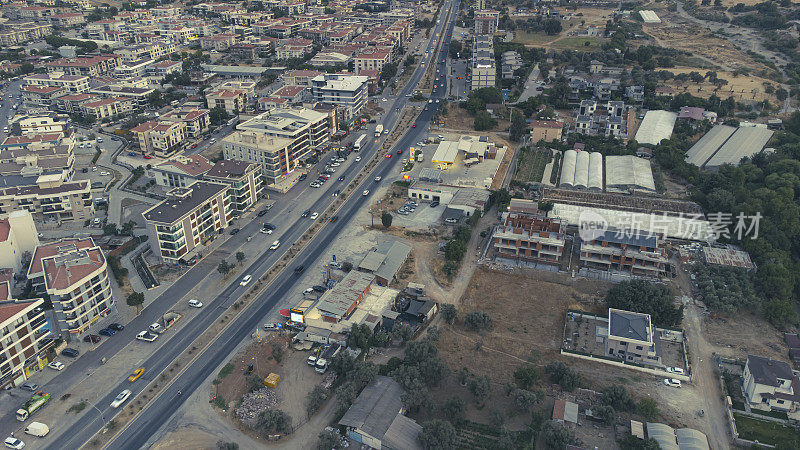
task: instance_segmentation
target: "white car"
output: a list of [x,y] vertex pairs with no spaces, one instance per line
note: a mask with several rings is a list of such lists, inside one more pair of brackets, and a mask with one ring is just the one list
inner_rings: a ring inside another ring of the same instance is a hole
[[317,212],[313,212],[315,213],[311,214],[310,218],[311,220],[315,220],[319,215]]
[[22,441],[14,437],[9,437],[5,439],[4,443],[7,448],[15,449],[20,450],[18,449],[22,449],[25,447],[25,443]]
[[359,157],[358,155],[355,159],[356,162],[359,162],[361,159],[360,155]]
[[101,172],[100,173],[101,176],[107,176],[111,174],[107,171],[103,171]]
[[246,286],[251,281],[252,277],[251,275],[245,275],[242,279],[240,283],[240,286]]
[[681,386],[681,381],[677,379],[669,378],[665,378],[663,381],[665,385],[672,387],[680,388]]
[[667,367],[666,370],[667,372],[675,374],[679,374],[683,375],[686,373],[685,372],[682,368],[674,367]]
[[382,102],[386,102],[388,100],[386,98],[382,98],[381,100]]
[[197,308],[201,308],[203,305],[203,303],[195,299],[192,299],[188,301],[188,305],[191,307]]
[[54,362],[50,362],[47,366],[55,370],[60,371],[64,369],[64,364],[58,361],[52,361]]
[[381,176],[376,176],[374,179],[375,182],[380,182],[382,178]]
[[266,228],[261,228],[260,231],[260,233],[266,234],[268,235],[273,233],[273,230]]
[[131,393],[130,389],[126,389],[121,392],[115,397],[114,401],[112,401],[111,406],[113,408],[117,408],[121,405],[130,397]]
[[342,164],[338,162],[334,162],[329,165],[332,167],[338,167]]
[[364,196],[368,196],[369,194],[369,190],[364,190],[362,194]]
[[277,239],[276,241],[272,242],[274,243],[268,248],[271,250],[275,250],[279,247],[280,243]]

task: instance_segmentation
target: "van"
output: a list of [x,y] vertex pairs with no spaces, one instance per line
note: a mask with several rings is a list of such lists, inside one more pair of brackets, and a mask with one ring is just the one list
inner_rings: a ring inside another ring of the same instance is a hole
[[33,436],[42,437],[46,436],[50,432],[49,428],[46,424],[38,422],[32,422],[25,428],[24,432]]
[[161,328],[162,328],[160,324],[158,323],[154,323],[149,326],[149,330],[153,332],[160,332]]

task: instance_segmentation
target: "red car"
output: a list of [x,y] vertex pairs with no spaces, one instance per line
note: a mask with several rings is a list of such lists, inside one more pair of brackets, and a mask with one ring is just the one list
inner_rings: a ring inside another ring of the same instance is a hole
[[198,144],[194,143],[196,144],[192,144],[191,147],[191,149],[193,149],[197,148]]
[[389,158],[391,158],[391,153],[387,153],[386,156],[387,160]]
[[398,149],[396,153],[399,155],[400,154],[402,154],[402,149]]
[[98,335],[90,334],[83,338],[84,342],[90,343],[89,342],[94,344],[100,342],[101,338]]
[[144,159],[152,159],[152,156],[148,155],[144,155]]

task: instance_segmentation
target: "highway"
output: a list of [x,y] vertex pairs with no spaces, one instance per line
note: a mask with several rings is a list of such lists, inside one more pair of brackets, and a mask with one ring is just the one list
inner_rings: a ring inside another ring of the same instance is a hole
[[[186,398],[223,362],[239,343],[248,338],[266,316],[277,307],[299,278],[291,273],[297,265],[311,266],[321,256],[356,212],[370,203],[370,197],[359,195],[364,190],[374,187],[372,176],[379,175],[384,177],[396,168],[399,158],[393,157],[380,162],[372,175],[367,177],[344,204],[338,213],[341,219],[334,223],[326,223],[316,236],[296,258],[293,264],[273,278],[272,284],[266,292],[247,306],[248,310],[244,312],[196,359],[175,379],[170,387],[158,397],[110,442],[106,448],[139,448],[148,446],[148,442],[178,409]],[[62,431],[49,448],[79,448],[101,430],[116,411],[109,406],[113,398],[124,389],[131,389],[133,393],[128,402],[134,401],[146,384],[159,374],[202,334],[221,314],[244,294],[245,288],[239,287],[238,278],[218,296],[207,302],[194,319],[153,353],[143,364],[148,370],[143,378],[131,385],[125,378],[128,374],[120,374],[120,384],[103,395],[70,429]],[[124,330],[122,339],[107,339],[94,356],[98,359],[107,354],[112,356],[131,340],[135,335],[172,306],[156,300]],[[412,93],[423,76],[425,68],[418,66],[407,85],[400,91],[392,108],[387,111],[382,121],[389,130],[399,118],[399,112],[407,103],[406,94]],[[417,142],[427,131],[427,126],[441,103],[431,103],[415,121],[414,125],[395,146],[405,149]],[[175,289],[174,298],[182,298],[189,286],[196,284],[209,271],[195,269],[216,267],[217,261],[206,258],[161,296],[169,299],[170,290]],[[241,273],[260,277],[282,254],[267,251]],[[282,236],[274,235],[283,242],[295,242],[312,223],[306,219],[300,219],[298,211],[293,216],[300,225],[290,226]],[[348,183],[380,147],[380,142],[370,141],[361,154],[363,159],[361,164],[353,164],[344,172]],[[222,245],[222,249],[231,252],[248,236],[252,235],[260,225],[257,220],[241,227],[242,231]],[[321,195],[311,210],[324,211],[332,200],[331,193],[342,186],[330,181],[326,186],[326,195]],[[446,23],[451,34],[454,16],[448,21],[437,24],[431,34],[432,41],[436,40],[436,33],[442,33]],[[434,89],[431,98],[443,101],[446,96],[446,82]],[[430,54],[424,61],[435,61],[443,72],[446,66],[437,61],[440,54]],[[448,0],[442,9],[444,18],[454,0]],[[304,189],[293,189],[295,196],[299,196],[307,186],[296,186]],[[446,35],[442,47],[446,54],[448,37]],[[186,392],[184,396],[177,396],[178,389]],[[84,371],[76,371],[78,378]],[[431,53],[436,44],[430,44]]]

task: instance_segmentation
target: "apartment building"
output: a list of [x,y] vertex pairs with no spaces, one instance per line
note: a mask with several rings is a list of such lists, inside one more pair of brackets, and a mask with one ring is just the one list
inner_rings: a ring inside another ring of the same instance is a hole
[[33,255],[27,276],[31,280],[33,288],[38,292],[48,294],[53,304],[59,330],[65,340],[71,340],[72,336],[83,334],[93,324],[110,313],[114,304],[109,277],[109,271],[105,255],[90,237],[85,239],[69,239],[37,247]]
[[28,268],[23,266],[26,252],[30,256],[40,244],[36,228],[31,213],[25,210],[16,210],[0,216],[0,268],[8,268],[12,269],[13,273],[22,273]]
[[199,40],[202,50],[207,50],[224,51],[236,43],[236,35],[232,34],[217,34],[209,36],[201,36]]
[[234,215],[240,215],[249,209],[261,197],[263,189],[263,180],[260,164],[231,160],[219,160],[204,174],[204,179],[210,181],[228,184],[231,188],[231,199],[233,203],[234,211]]
[[55,106],[56,110],[66,112],[70,114],[81,112],[81,106],[86,103],[100,98],[99,96],[87,93],[76,93],[74,94],[68,94],[55,98]]
[[181,121],[175,121],[162,120],[158,121],[149,121],[141,124],[129,131],[137,137],[140,150],[146,153],[151,153],[161,157],[168,157],[181,150],[187,141],[187,127],[185,122]]
[[95,55],[93,56],[79,56],[75,58],[63,58],[45,64],[46,68],[48,72],[62,72],[68,75],[93,77],[105,74],[112,73],[118,64],[120,57],[116,55]]
[[5,389],[20,385],[49,362],[48,351],[54,344],[54,339],[48,327],[43,306],[44,300],[40,298],[36,299],[15,300],[11,299],[8,280],[0,283],[0,352],[0,388]]
[[218,107],[222,107],[228,114],[237,115],[241,112],[245,111],[248,103],[248,97],[246,91],[239,89],[235,89],[219,88],[205,93],[205,97],[208,105],[211,109]]
[[608,334],[605,340],[605,356],[616,357],[622,360],[651,365],[661,365],[661,350],[660,339],[654,339],[654,330],[652,326],[650,314],[646,314],[609,308]]
[[167,263],[174,264],[181,260],[187,262],[197,255],[204,245],[228,226],[233,217],[233,205],[229,185],[205,181],[198,181],[187,187],[177,187],[170,190],[167,195],[167,199],[154,206],[143,213],[152,242],[157,242],[161,257]]
[[135,109],[135,103],[133,99],[126,97],[111,97],[91,101],[81,104],[80,110],[85,116],[92,117],[97,120],[111,119],[126,115]]
[[0,214],[23,209],[31,212],[37,221],[51,221],[59,223],[70,220],[80,221],[91,219],[94,209],[90,187],[90,182],[86,180],[74,181],[64,181],[61,174],[39,176],[34,185],[7,187],[0,189]]
[[174,109],[160,116],[160,120],[164,121],[179,122],[185,123],[187,136],[190,138],[200,138],[202,134],[208,131],[210,124],[210,117],[209,110],[201,108],[187,106]]
[[345,119],[352,120],[358,116],[366,104],[367,100],[368,81],[368,77],[364,76],[333,74],[323,74],[315,77],[311,80],[312,84],[312,94],[315,101],[326,104],[339,106],[344,113]]
[[114,70],[114,76],[118,79],[124,80],[134,78],[140,78],[145,76],[150,66],[156,62],[146,58],[139,60],[121,62]]
[[0,45],[6,47],[19,45],[28,42],[44,38],[52,33],[52,27],[48,24],[39,24],[32,21],[22,21],[10,22],[3,23],[0,29]]
[[530,133],[531,137],[531,142],[536,143],[540,141],[550,142],[561,139],[563,130],[565,123],[560,121],[540,120],[533,120],[531,123],[531,129]]
[[754,355],[748,355],[743,374],[743,388],[745,397],[752,409],[782,411],[789,413],[797,411],[800,406],[800,379],[788,363]]
[[637,230],[621,230],[613,228],[609,228],[590,240],[582,240],[580,248],[580,261],[584,267],[601,270],[626,272],[635,275],[658,277],[665,275],[668,262],[663,237],[659,235],[650,234]]
[[147,68],[147,75],[155,77],[162,78],[171,73],[180,73],[182,70],[182,61],[176,61],[164,60],[155,63],[151,65]]
[[496,87],[496,71],[493,43],[491,35],[475,35],[473,42],[470,89],[474,90],[486,87]]
[[20,88],[22,99],[24,105],[31,108],[42,107],[46,108],[55,104],[55,99],[66,94],[67,93],[66,88],[54,86],[47,86],[27,85]]
[[355,71],[356,75],[360,75],[362,70],[373,70],[382,71],[383,67],[391,61],[391,53],[388,51],[376,51],[368,53],[363,53],[355,57]]
[[130,62],[139,61],[145,59],[156,61],[162,58],[168,57],[177,51],[177,47],[175,43],[171,42],[154,42],[150,43],[143,43],[135,45],[131,45],[115,50],[115,54],[120,55],[123,62]]
[[531,214],[511,211],[503,213],[502,223],[496,227],[492,238],[498,257],[551,264],[558,264],[563,252],[565,241],[565,224],[560,219],[547,217],[543,214],[537,213]]
[[69,75],[64,72],[51,72],[42,74],[33,74],[25,77],[23,80],[25,86],[53,87],[60,88],[69,93],[85,93],[89,91],[90,87],[88,76],[76,75]]
[[179,156],[168,160],[154,166],[149,170],[150,176],[153,177],[158,185],[171,188],[176,187],[186,187],[202,179],[215,166],[201,155],[189,155],[187,156]]
[[273,184],[294,169],[298,165],[300,158],[306,156],[310,149],[305,141],[298,142],[298,146],[293,145],[294,141],[283,137],[271,136],[263,132],[251,131],[238,131],[229,135],[222,140],[223,146],[223,155],[224,159],[260,164],[263,176],[267,184]]
[[483,9],[485,10],[479,10],[474,12],[474,35],[486,35],[490,37],[497,31],[500,15],[498,11]]
[[312,85],[312,79],[325,73],[324,71],[310,70],[289,70],[281,75],[285,85],[291,85],[304,86],[310,88]]
[[301,103],[308,99],[309,91],[306,87],[302,86],[285,85],[274,92],[272,94],[273,97],[281,98],[287,100],[290,104],[294,104]]
[[66,28],[75,27],[86,24],[86,16],[82,13],[63,13],[61,14],[56,14],[50,17],[51,22],[53,26],[57,27]]

